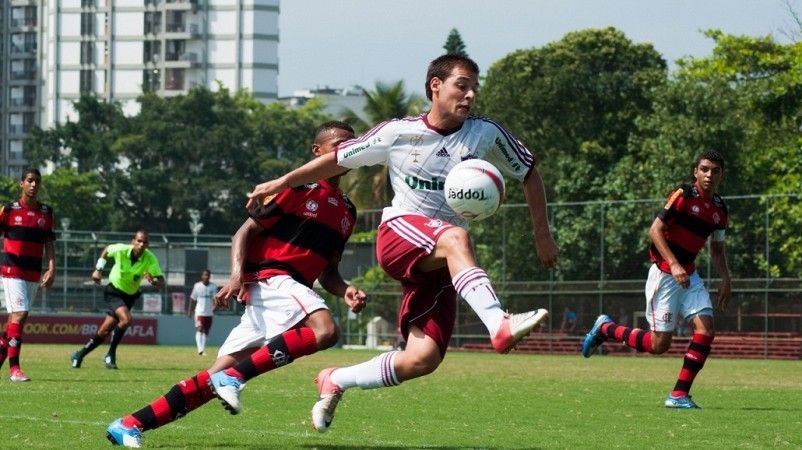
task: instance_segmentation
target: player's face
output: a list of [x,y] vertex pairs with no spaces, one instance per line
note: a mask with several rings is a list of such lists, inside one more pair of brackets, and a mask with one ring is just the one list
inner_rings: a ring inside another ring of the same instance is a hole
[[354,135],[349,131],[338,128],[332,128],[325,132],[322,138],[317,140],[313,146],[313,153],[317,156],[321,156],[332,152],[336,150],[337,146],[343,142],[354,138]]
[[149,239],[147,234],[141,233],[137,233],[133,239],[132,238],[133,252],[137,255],[141,255],[148,246],[149,244]]
[[437,103],[437,107],[439,111],[453,126],[457,126],[466,120],[469,115],[474,102],[478,84],[477,74],[459,65],[452,69],[451,74],[444,80],[435,79],[432,87],[433,97],[433,101]]
[[201,275],[201,282],[205,284],[208,284],[210,280],[210,276],[209,272],[204,271]]
[[35,174],[29,172],[24,179],[20,181],[20,186],[24,196],[31,198],[36,198],[38,194],[39,189],[41,185],[41,178]]
[[723,178],[723,168],[717,163],[706,159],[702,159],[694,170],[694,176],[698,185],[706,194],[711,195],[716,191]]

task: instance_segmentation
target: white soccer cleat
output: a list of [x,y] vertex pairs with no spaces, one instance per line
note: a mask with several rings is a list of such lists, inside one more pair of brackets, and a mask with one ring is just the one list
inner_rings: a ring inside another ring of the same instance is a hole
[[232,415],[236,415],[241,411],[242,407],[239,396],[245,386],[245,382],[236,377],[227,374],[222,371],[211,374],[210,383],[214,392],[220,400],[225,409],[229,411]]
[[335,410],[342,396],[343,392],[341,388],[330,380],[331,373],[337,368],[328,368],[321,371],[315,381],[319,388],[319,399],[314,405],[311,412],[312,426],[319,432],[323,433],[327,431],[333,420]]
[[501,325],[496,333],[491,339],[491,343],[496,352],[504,354],[510,351],[539,324],[545,320],[548,316],[548,311],[542,308],[532,311],[515,314],[507,314],[503,320]]

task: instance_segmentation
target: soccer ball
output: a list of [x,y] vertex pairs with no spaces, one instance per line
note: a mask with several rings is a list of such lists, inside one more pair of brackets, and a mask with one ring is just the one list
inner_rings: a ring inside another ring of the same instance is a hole
[[496,167],[486,161],[478,159],[470,159],[461,162],[452,168],[446,177],[444,185],[445,198],[447,203],[457,215],[466,220],[480,220],[489,217],[495,213],[504,201],[505,183],[503,177]]

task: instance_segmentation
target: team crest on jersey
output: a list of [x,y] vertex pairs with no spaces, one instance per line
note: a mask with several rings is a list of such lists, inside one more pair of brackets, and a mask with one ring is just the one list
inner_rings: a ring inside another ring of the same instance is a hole
[[14,220],[16,224],[21,224],[22,220],[22,217],[20,216],[15,216]]
[[662,318],[663,322],[667,323],[671,323],[672,321],[672,313],[668,312],[667,312],[663,314]]
[[318,203],[313,200],[308,200],[305,205],[307,210],[313,212],[317,211],[318,207],[319,207]]
[[721,218],[717,211],[716,214],[715,212],[712,216],[712,218],[714,222],[714,223],[719,224],[721,220]]
[[331,197],[328,197],[327,202],[333,206],[338,206],[338,202],[335,198]]
[[439,219],[433,219],[428,222],[425,225],[432,228],[438,228],[442,226],[443,225],[443,221]]
[[46,222],[44,218],[39,218],[37,222],[37,223],[40,228],[44,228],[46,224]]
[[699,214],[700,210],[700,209],[697,205],[693,205],[691,208],[692,213],[695,214]]
[[459,154],[461,161],[464,161],[470,159],[476,159],[476,155],[472,154],[470,149],[466,147],[462,148],[459,152]]
[[424,137],[423,135],[417,135],[410,138],[410,145],[414,146],[418,146],[422,144]]
[[347,233],[347,232],[350,227],[350,222],[347,217],[343,217],[341,221],[341,228],[343,233]]

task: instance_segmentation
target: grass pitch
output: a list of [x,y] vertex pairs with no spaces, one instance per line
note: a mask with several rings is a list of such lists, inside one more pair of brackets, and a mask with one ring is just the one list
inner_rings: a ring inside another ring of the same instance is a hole
[[[682,363],[680,358],[634,357],[583,357],[449,353],[440,368],[432,375],[391,388],[362,391],[354,388],[345,394],[329,433],[319,434],[310,428],[308,415],[317,394],[313,379],[321,368],[362,362],[377,353],[366,351],[327,350],[250,381],[242,396],[244,411],[231,417],[216,400],[165,427],[144,433],[145,448],[303,448],[307,449],[506,448],[802,448],[802,362],[710,359],[697,379],[692,394],[704,410],[667,410],[662,406]],[[6,364],[0,372],[0,448],[111,448],[104,435],[108,422],[137,410],[165,392],[177,382],[210,365],[214,356],[198,357],[192,347],[121,346],[118,356],[119,371],[106,370],[101,362],[105,346],[88,355],[81,369],[70,369],[69,355],[77,346],[27,344],[23,351],[23,368],[34,381],[17,385],[8,381]]]

